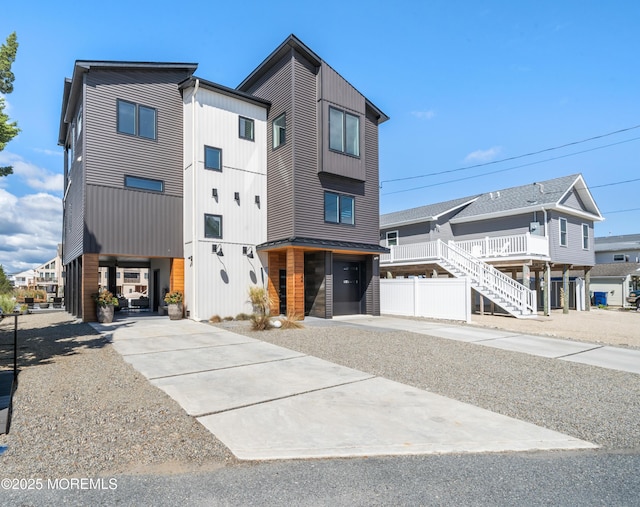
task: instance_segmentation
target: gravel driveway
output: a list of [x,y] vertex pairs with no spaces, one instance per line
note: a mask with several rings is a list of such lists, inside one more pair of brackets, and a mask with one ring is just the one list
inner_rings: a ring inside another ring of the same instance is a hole
[[[67,313],[49,313],[19,317],[20,367],[19,386],[15,396],[13,425],[9,435],[0,435],[0,445],[9,447],[0,458],[3,475],[14,478],[88,476],[139,473],[174,473],[213,469],[237,463],[225,446],[183,411],[174,401],[150,384],[128,364],[88,325],[75,322]],[[220,324],[233,331],[309,354],[343,365],[440,394],[593,442],[608,449],[640,449],[640,375],[635,375],[404,332],[367,330],[333,320],[295,330],[250,331],[247,323],[232,322]],[[0,344],[12,341],[12,322],[0,322]]]

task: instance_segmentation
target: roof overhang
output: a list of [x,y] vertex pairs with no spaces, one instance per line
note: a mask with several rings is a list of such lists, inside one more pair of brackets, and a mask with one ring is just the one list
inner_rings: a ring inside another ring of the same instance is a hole
[[456,210],[466,206],[478,199],[478,195],[464,202],[452,207],[445,210],[437,214],[415,218],[416,219],[402,220],[395,222],[391,222],[387,224],[380,224],[380,229],[386,229],[392,227],[396,227],[416,224],[419,223],[429,222],[438,220],[441,217]]
[[241,91],[199,78],[195,76],[192,76],[178,84],[178,86],[181,91],[194,87],[197,81],[199,83],[199,87],[205,89],[247,102],[267,109],[271,106],[271,102],[269,101]]
[[543,205],[529,206],[515,209],[511,209],[479,215],[451,219],[449,223],[456,224],[467,223],[511,216],[539,211],[558,211],[568,215],[574,216],[595,222],[605,220],[600,214],[595,215],[591,213],[556,204],[550,204],[548,205]]
[[295,247],[311,250],[338,251],[345,253],[378,254],[389,253],[390,250],[377,244],[370,244],[354,242],[297,237],[283,239],[264,243],[256,246],[256,250],[261,251],[269,251],[278,250]]

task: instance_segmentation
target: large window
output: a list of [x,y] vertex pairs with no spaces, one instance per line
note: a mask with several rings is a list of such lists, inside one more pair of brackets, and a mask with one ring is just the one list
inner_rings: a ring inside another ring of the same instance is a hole
[[204,214],[205,230],[205,238],[222,238],[222,216],[218,215]]
[[239,119],[239,137],[247,140],[254,141],[254,120],[240,116]]
[[567,220],[564,218],[560,218],[559,221],[559,242],[560,246],[567,246]]
[[360,154],[359,145],[360,140],[359,117],[338,109],[331,107],[329,109],[329,146],[331,150],[359,157]]
[[204,157],[205,161],[204,165],[205,169],[215,170],[218,171],[222,171],[222,149],[210,147],[205,145],[205,150]]
[[351,196],[329,192],[325,192],[325,222],[355,225],[355,198]]
[[584,250],[589,250],[589,225],[587,224],[582,224],[582,246]]
[[285,112],[273,121],[273,147],[274,149],[282,145],[286,142],[286,117]]
[[153,108],[122,100],[117,100],[117,132],[152,139],[156,139],[156,127],[157,111]]
[[164,182],[160,180],[149,179],[131,176],[125,176],[125,186],[131,188],[159,192],[164,192]]

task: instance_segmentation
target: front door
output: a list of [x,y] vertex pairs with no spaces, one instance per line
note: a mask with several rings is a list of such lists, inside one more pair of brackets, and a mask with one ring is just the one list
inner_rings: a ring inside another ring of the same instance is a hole
[[364,263],[357,261],[334,261],[333,272],[333,315],[340,315],[359,314],[362,313],[364,287]]

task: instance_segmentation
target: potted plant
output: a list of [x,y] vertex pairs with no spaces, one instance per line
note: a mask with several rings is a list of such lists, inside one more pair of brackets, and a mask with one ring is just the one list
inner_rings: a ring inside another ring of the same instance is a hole
[[170,320],[177,320],[182,319],[183,315],[183,296],[182,292],[177,291],[173,291],[166,294],[164,298],[165,303],[167,303],[167,310]]
[[93,296],[97,306],[97,319],[99,323],[110,323],[113,321],[114,309],[118,304],[118,300],[109,290],[104,290]]

